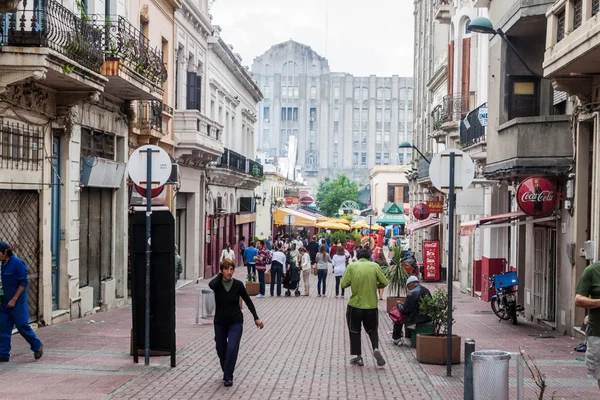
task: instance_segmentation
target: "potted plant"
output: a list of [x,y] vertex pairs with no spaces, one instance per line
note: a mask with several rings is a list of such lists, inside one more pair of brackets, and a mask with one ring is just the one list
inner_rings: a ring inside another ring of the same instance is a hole
[[[426,297],[422,298],[420,306],[420,312],[430,318],[432,323],[432,334],[417,334],[417,361],[427,364],[432,364],[445,365],[447,360],[447,333],[449,321],[448,320],[448,307],[449,303],[447,290],[439,289],[430,297]],[[452,335],[452,364],[459,364],[460,360],[461,340],[460,336]]]
[[387,297],[387,310],[389,310],[396,305],[405,301],[407,293],[406,282],[409,276],[410,276],[405,269],[401,266],[400,262],[404,256],[404,252],[402,251],[400,246],[394,246],[392,249],[395,260],[395,265],[390,266],[385,269],[384,273],[388,281],[388,285],[390,296]]

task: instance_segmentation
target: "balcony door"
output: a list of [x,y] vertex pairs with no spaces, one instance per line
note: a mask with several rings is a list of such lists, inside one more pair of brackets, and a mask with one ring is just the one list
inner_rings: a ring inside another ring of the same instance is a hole
[[470,109],[469,99],[470,95],[470,61],[471,39],[470,37],[465,37],[462,41],[462,59],[461,82],[461,113],[460,117],[463,118]]

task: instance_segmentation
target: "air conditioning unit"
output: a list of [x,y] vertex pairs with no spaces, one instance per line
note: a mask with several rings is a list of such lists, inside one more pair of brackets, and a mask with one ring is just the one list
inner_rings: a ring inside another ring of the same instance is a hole
[[263,120],[265,121],[263,122],[269,123],[270,121],[271,120],[267,118]]
[[312,116],[310,119],[310,122],[314,122],[315,120]]

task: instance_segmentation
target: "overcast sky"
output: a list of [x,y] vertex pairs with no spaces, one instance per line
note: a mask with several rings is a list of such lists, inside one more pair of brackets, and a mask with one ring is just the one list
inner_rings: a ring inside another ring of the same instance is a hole
[[242,55],[244,65],[251,66],[254,57],[261,55],[273,45],[291,39],[310,46],[319,54],[328,57],[331,72],[346,72],[358,76],[367,76],[371,74],[382,76],[400,75],[401,76],[413,76],[413,1],[409,0],[216,0],[212,6],[213,24],[221,26],[223,41],[234,46],[234,51]]

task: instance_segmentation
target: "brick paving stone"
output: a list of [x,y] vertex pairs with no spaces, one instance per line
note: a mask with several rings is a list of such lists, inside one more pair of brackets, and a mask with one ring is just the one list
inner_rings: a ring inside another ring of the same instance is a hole
[[[376,367],[366,335],[362,335],[365,367],[349,366],[349,341],[345,320],[346,299],[332,297],[334,282],[330,274],[328,289],[330,295],[324,298],[315,297],[316,278],[312,276],[313,297],[253,299],[266,326],[263,330],[256,329],[246,308],[244,332],[233,388],[222,387],[222,375],[214,348],[212,323],[208,320],[195,325],[196,290],[207,286],[206,280],[177,290],[177,368],[170,368],[167,357],[151,358],[151,367],[133,363],[129,351],[131,309],[127,307],[89,316],[85,318],[37,330],[45,345],[45,356],[36,362],[20,336],[13,337],[13,357],[10,363],[0,364],[0,399],[300,399],[457,399],[463,398],[463,364],[453,366],[453,377],[447,378],[445,366],[422,365],[416,362],[414,350],[391,344],[392,323],[381,307],[380,316],[380,348],[387,362],[384,368]],[[476,349],[497,349],[515,352],[522,346],[538,360],[538,364],[548,378],[548,393],[556,392],[555,399],[583,399],[600,398],[594,381],[587,380],[582,353],[574,353],[573,348],[582,341],[545,331],[538,326],[521,320],[518,326],[496,320],[488,304],[455,291],[454,301],[456,305],[454,333],[476,339]],[[510,364],[511,398],[516,398],[516,362]],[[526,375],[526,398],[537,398],[535,383]],[[531,336],[543,333],[554,334],[554,339],[536,339]],[[432,290],[438,285],[427,284]]]

